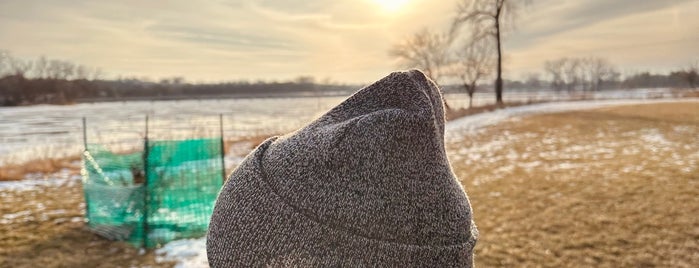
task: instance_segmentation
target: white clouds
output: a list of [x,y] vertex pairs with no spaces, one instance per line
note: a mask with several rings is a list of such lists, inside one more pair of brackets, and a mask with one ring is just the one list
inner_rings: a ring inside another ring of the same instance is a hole
[[[308,0],[168,1],[106,1],[60,0],[53,1],[8,0],[0,2],[0,46],[24,57],[35,57],[42,54],[104,68],[108,73],[157,77],[183,75],[192,80],[216,81],[243,78],[288,78],[301,74],[310,74],[342,81],[369,81],[381,77],[395,67],[394,61],[387,56],[388,48],[403,37],[424,27],[446,29],[453,12],[454,1],[411,0],[402,8],[394,13],[385,12],[370,0],[338,1]],[[695,32],[699,27],[696,1],[569,1],[537,0],[521,14],[518,29],[506,39],[507,69],[517,74],[540,70],[543,60],[571,54],[593,54],[610,57],[616,64],[665,68],[677,64],[699,47]],[[654,53],[660,49],[670,49],[668,53]]]
[[[510,69],[523,73],[527,70],[540,70],[544,60],[567,56],[574,57],[591,55],[607,57],[624,70],[641,70],[648,69],[662,71],[667,71],[684,65],[699,54],[699,37],[696,33],[699,28],[699,22],[693,14],[676,14],[679,7],[685,10],[697,9],[698,2],[669,1],[665,2],[653,1],[650,5],[640,1],[633,1],[640,6],[632,10],[620,10],[616,2],[593,15],[596,9],[584,8],[567,3],[568,11],[553,8],[542,11],[550,22],[543,24],[525,24],[533,18],[524,19],[522,26],[515,39],[526,39],[526,41],[506,44],[510,49]],[[672,23],[673,18],[682,18],[682,23]],[[566,17],[573,17],[574,23],[566,22]],[[526,35],[534,32],[532,38]],[[555,21],[563,21],[556,25]]]

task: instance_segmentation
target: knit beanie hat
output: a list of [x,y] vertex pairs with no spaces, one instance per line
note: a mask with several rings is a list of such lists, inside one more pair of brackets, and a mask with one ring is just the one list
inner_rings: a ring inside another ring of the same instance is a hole
[[444,111],[442,97],[436,85],[419,70],[396,72],[362,89],[308,125],[288,135],[270,138],[257,147],[230,176],[219,195],[210,223],[207,239],[208,262],[213,267],[364,267],[368,266],[391,267],[471,267],[477,234],[468,198],[452,171],[445,152],[444,139]]

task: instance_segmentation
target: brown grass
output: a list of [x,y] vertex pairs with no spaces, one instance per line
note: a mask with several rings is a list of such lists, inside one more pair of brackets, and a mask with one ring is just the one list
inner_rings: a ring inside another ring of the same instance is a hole
[[59,171],[65,168],[70,169],[79,169],[79,166],[76,166],[76,161],[80,160],[79,156],[72,156],[74,157],[56,159],[44,158],[32,160],[21,164],[11,164],[0,166],[0,181],[5,181],[20,180],[24,179],[27,174],[34,173],[51,174]]
[[[0,181],[10,181],[23,180],[27,174],[37,173],[38,174],[52,174],[64,169],[69,169],[76,172],[80,169],[79,164],[80,156],[77,155],[66,158],[43,158],[31,160],[23,163],[15,164],[9,164],[0,166]],[[223,141],[225,145],[224,147],[226,154],[231,144],[243,142],[249,143],[251,150],[268,138],[271,135],[261,135],[257,136],[253,136],[239,137]],[[124,153],[131,153],[131,151],[123,152]]]
[[677,90],[673,92],[673,94],[680,97],[689,98],[698,98],[699,96],[699,89],[683,89],[681,90]]
[[0,223],[0,267],[139,267],[143,266],[158,267],[171,267],[172,263],[156,263],[152,251],[139,256],[138,249],[122,242],[109,241],[91,233],[86,230],[82,221],[83,213],[81,208],[83,201],[83,192],[79,181],[74,181],[55,187],[40,187],[36,190],[26,191],[7,191],[0,193],[3,201],[0,205],[0,215],[15,215],[9,222]]
[[699,138],[699,102],[625,106],[585,111],[538,115],[493,126],[477,134],[465,136],[463,140],[449,145],[454,168],[469,194],[481,236],[476,248],[476,263],[480,266],[534,266],[557,267],[583,266],[594,267],[693,267],[699,262]]

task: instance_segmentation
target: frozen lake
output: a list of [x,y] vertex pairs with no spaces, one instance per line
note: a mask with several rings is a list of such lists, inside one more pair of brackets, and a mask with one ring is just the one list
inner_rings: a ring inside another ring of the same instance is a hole
[[[149,117],[149,138],[177,138],[218,136],[220,132],[219,125],[219,114],[223,115],[223,132],[226,139],[245,136],[284,133],[298,128],[311,121],[346,98],[346,96],[328,97],[268,98],[224,99],[216,100],[140,101],[91,103],[62,106],[52,105],[41,105],[21,107],[0,107],[0,165],[47,157],[60,157],[80,154],[83,147],[82,117],[87,118],[87,137],[89,143],[106,144],[114,148],[127,150],[132,147],[142,146],[145,133],[145,117]],[[668,89],[653,89],[655,90],[611,91],[596,93],[594,98],[640,98],[669,96]],[[557,94],[545,92],[505,92],[505,101],[564,100],[570,97],[566,94]],[[466,94],[447,94],[446,97],[451,107],[464,107],[468,105],[468,98]],[[493,92],[477,93],[474,99],[474,106],[494,103]]]

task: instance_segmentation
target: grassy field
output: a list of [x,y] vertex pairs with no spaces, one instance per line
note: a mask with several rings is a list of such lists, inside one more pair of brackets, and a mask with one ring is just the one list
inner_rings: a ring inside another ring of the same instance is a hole
[[482,130],[459,141],[449,144],[450,158],[470,197],[481,236],[476,248],[476,261],[479,266],[534,266],[557,267],[583,266],[630,267],[696,267],[699,263],[699,103],[695,102],[626,106],[583,111],[536,115],[512,120]]
[[[583,111],[536,115],[514,119],[464,135],[448,144],[449,156],[470,197],[481,236],[476,248],[476,264],[481,267],[504,266],[534,266],[557,267],[579,266],[690,267],[699,263],[699,138],[699,102],[625,106]],[[82,192],[77,167],[71,165],[51,177],[50,183],[38,183],[30,187],[10,187],[0,192],[0,267],[171,267],[172,263],[156,261],[156,254],[152,251],[144,252],[123,243],[108,241],[86,231],[82,219]]]

